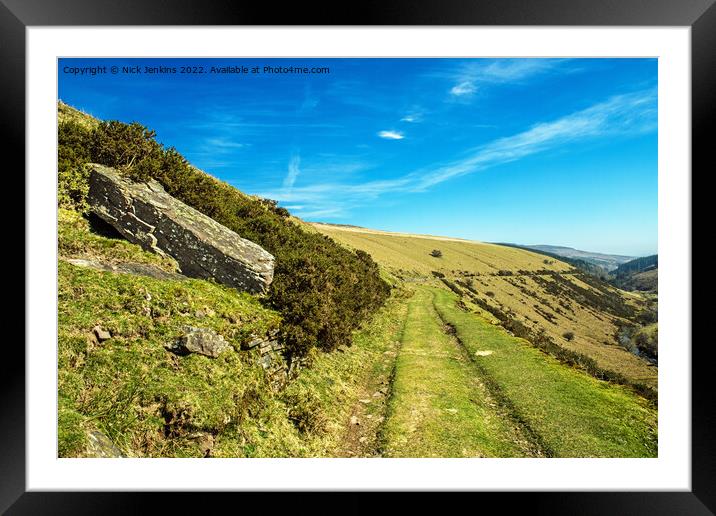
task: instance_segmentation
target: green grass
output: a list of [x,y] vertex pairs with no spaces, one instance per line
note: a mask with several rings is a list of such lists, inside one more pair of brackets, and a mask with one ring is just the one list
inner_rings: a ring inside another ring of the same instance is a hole
[[[84,456],[88,432],[100,429],[125,455],[141,457],[202,457],[202,440],[207,436],[214,436],[213,457],[285,457],[334,456],[341,453],[352,407],[371,389],[389,378],[393,357],[385,352],[395,348],[406,309],[405,292],[396,288],[388,303],[354,335],[352,346],[330,354],[314,351],[309,358],[311,367],[301,370],[297,379],[283,392],[272,391],[254,352],[237,351],[250,334],[261,334],[279,325],[280,315],[263,307],[255,297],[203,280],[164,280],[77,267],[60,259],[58,289],[58,378],[59,396],[58,419],[58,450],[61,457]],[[60,256],[92,258],[104,263],[134,262],[153,265],[171,272],[176,264],[122,240],[91,233],[87,220],[70,210],[59,210]],[[212,328],[225,337],[235,348],[216,359],[196,355],[176,356],[163,347],[181,334],[184,324]],[[112,338],[100,344],[91,337],[95,324],[111,332]],[[385,401],[377,400],[366,409],[378,419]],[[213,310],[212,314],[197,317],[196,311]]]
[[408,313],[402,338],[402,344],[397,361],[389,414],[384,431],[385,456],[400,457],[507,457],[527,455],[528,444],[520,432],[499,409],[454,338],[445,333],[432,301],[433,292],[425,288],[418,288],[408,307]]
[[[558,457],[655,457],[657,453],[657,412],[647,401],[622,387],[597,380],[580,371],[569,368],[530,346],[527,342],[509,335],[502,329],[456,307],[456,295],[443,290],[435,289],[435,306],[441,317],[455,327],[458,336],[490,381],[494,382],[520,415]],[[477,353],[491,350],[492,354]]]
[[[350,444],[345,441],[353,409],[357,406],[363,409],[361,424],[371,427],[365,435],[372,435],[372,442],[366,443],[375,450],[378,431],[385,408],[385,398],[371,395],[387,383],[393,367],[393,363],[408,305],[406,299],[410,294],[404,290],[397,290],[365,326],[354,334],[351,347],[330,353],[314,352],[309,368],[303,369],[296,380],[290,384],[281,396],[289,415],[298,426],[306,430],[302,435],[302,456],[321,457],[343,456],[348,451],[356,451],[355,455],[360,455],[361,450],[348,450]],[[262,445],[257,452],[266,456],[276,456],[274,451]],[[359,399],[371,399],[371,404],[363,405]]]
[[[60,262],[58,289],[58,365],[60,454],[66,456],[81,454],[84,441],[79,437],[90,428],[100,429],[126,454],[144,456],[195,456],[198,452],[197,436],[210,434],[218,436],[216,453],[220,455],[225,444],[235,453],[237,448],[225,440],[245,440],[243,422],[249,415],[262,411],[270,401],[263,370],[249,353],[230,351],[215,359],[197,355],[178,357],[166,350],[164,346],[180,336],[184,324],[212,328],[225,337],[237,349],[252,334],[262,334],[278,325],[280,319],[276,313],[262,307],[253,297],[204,281],[161,281],[146,277],[101,272]],[[100,325],[113,336],[101,344],[91,338],[94,325]],[[208,307],[214,311],[213,315],[197,318],[195,312]]]
[[169,272],[178,271],[176,262],[171,257],[163,257],[143,250],[137,245],[132,244],[122,238],[112,238],[90,231],[89,220],[75,211],[61,208],[58,211],[58,251],[61,257],[69,258],[99,259],[105,263],[111,263],[130,262],[148,265],[152,265]]

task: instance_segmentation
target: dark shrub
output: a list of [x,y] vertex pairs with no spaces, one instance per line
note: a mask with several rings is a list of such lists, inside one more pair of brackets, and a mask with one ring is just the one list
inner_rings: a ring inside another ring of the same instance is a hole
[[84,164],[90,161],[90,143],[92,136],[92,131],[73,121],[60,123],[58,134],[58,203],[60,207],[75,209],[83,213],[87,211],[88,175]]
[[431,251],[430,255],[434,257],[438,258],[442,257],[442,253],[439,249],[435,249]]
[[151,178],[154,170],[158,169],[162,161],[164,150],[162,146],[155,141],[155,132],[146,128],[137,122],[127,124],[116,121],[100,122],[99,127],[94,131],[91,152],[93,161],[103,164],[113,166],[138,181],[145,181]]
[[574,333],[570,331],[563,333],[563,338],[568,341],[572,341],[574,338]]
[[456,294],[460,296],[464,295],[463,294],[463,292],[455,283],[443,277],[441,278],[440,278],[442,282]]

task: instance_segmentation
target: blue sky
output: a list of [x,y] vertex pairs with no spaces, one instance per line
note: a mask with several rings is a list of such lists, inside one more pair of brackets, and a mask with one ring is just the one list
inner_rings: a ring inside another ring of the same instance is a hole
[[[587,250],[643,256],[657,252],[657,59],[266,59],[61,59],[59,65],[59,99],[103,119],[137,121],[156,130],[159,141],[182,152],[194,165],[248,193],[276,199],[292,213],[307,220],[351,224],[380,229],[451,236],[497,242],[564,245]],[[204,74],[110,74],[110,66],[204,66]],[[264,66],[329,67],[328,74],[282,74],[262,72]],[[260,73],[210,74],[210,66],[259,66]],[[107,66],[108,74],[68,74],[65,67]]]

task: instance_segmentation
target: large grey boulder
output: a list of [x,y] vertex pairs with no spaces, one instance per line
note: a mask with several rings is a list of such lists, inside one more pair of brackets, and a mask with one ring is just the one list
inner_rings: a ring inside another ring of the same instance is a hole
[[151,180],[147,183],[135,182],[119,174],[115,169],[93,163],[90,174],[88,199],[92,212],[113,226],[128,240],[156,253],[173,257],[184,275],[205,279],[212,278],[219,283],[244,291],[255,293],[265,293],[273,278],[274,257],[258,245],[241,237],[229,229],[168,194],[158,182]]

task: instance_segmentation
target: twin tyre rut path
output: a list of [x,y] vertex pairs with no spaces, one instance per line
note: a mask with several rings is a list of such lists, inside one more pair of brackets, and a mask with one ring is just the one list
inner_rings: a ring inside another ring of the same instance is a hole
[[412,297],[406,298],[399,315],[403,332],[394,329],[393,344],[377,359],[370,382],[364,383],[365,394],[353,410],[345,439],[345,456],[433,457],[654,457],[658,454],[657,409],[647,400],[625,387],[600,380],[549,355],[474,314],[457,308],[453,293],[426,286],[416,286]]
[[[359,402],[353,413],[346,437],[348,446],[354,448],[347,456],[362,455],[392,457],[508,457],[545,456],[539,437],[512,415],[509,405],[491,383],[484,380],[480,370],[455,335],[451,327],[443,322],[435,308],[433,300],[434,292],[419,287],[410,299],[400,344],[386,354],[386,358],[394,360],[389,390],[383,387],[387,398],[383,403],[383,415],[365,419],[365,407]],[[356,450],[356,441],[373,445],[373,450]],[[378,385],[371,385],[368,390],[374,389]]]

